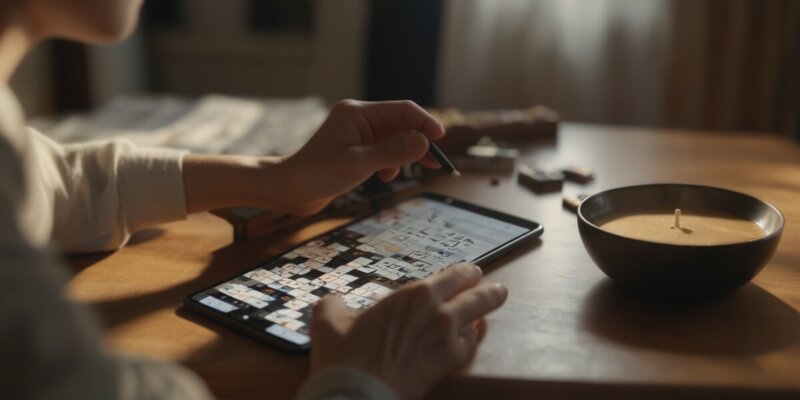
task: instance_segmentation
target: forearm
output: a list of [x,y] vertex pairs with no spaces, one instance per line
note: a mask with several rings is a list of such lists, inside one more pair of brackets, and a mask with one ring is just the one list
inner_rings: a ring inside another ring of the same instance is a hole
[[269,191],[280,186],[281,175],[279,171],[281,158],[277,157],[255,157],[219,155],[186,155],[183,160],[183,177],[187,211],[191,213],[207,211],[213,209],[237,206],[265,206],[264,199],[269,197]]

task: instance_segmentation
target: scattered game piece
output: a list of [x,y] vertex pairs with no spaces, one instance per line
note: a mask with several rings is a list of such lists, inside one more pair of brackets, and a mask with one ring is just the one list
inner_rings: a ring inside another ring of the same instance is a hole
[[576,212],[582,201],[589,197],[588,195],[584,194],[580,194],[576,195],[564,195],[562,203],[563,207],[573,212]]
[[578,166],[571,166],[563,169],[562,172],[566,179],[575,182],[584,184],[589,182],[594,179],[594,173],[590,169]]
[[545,193],[559,190],[562,188],[564,179],[564,174],[559,171],[546,171],[526,165],[519,166],[518,181],[521,185],[522,184],[537,193]]
[[483,137],[475,146],[470,146],[467,150],[466,166],[471,169],[481,171],[512,171],[519,156],[519,151],[514,148],[505,148],[500,146],[487,137]]
[[446,151],[457,151],[462,152],[480,138],[488,136],[497,140],[521,142],[526,141],[555,141],[560,117],[556,112],[541,106],[537,106],[526,109],[503,110],[465,111],[451,108],[447,109],[429,109],[429,112],[443,124],[448,134],[437,143]]

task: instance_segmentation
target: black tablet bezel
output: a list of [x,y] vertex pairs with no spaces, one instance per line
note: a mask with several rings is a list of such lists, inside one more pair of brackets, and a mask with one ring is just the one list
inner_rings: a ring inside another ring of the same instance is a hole
[[303,345],[298,345],[237,320],[224,313],[201,304],[193,298],[198,294],[236,278],[265,264],[312,241],[325,236],[337,230],[346,228],[395,205],[418,197],[422,197],[450,205],[498,220],[509,223],[529,229],[529,231],[514,238],[502,245],[482,255],[472,262],[479,266],[483,266],[529,240],[540,237],[544,229],[541,224],[446,196],[434,193],[424,192],[401,199],[386,207],[374,211],[343,225],[322,233],[299,244],[269,259],[260,262],[254,267],[248,269],[193,292],[184,298],[183,304],[190,310],[221,323],[235,330],[286,351],[294,353],[306,353],[310,348],[310,343]]

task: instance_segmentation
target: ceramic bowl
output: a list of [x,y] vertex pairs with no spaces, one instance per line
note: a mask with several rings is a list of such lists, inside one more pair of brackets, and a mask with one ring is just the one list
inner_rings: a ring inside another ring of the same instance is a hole
[[[596,193],[583,201],[578,210],[578,223],[580,235],[586,250],[599,268],[609,277],[621,286],[638,292],[659,295],[712,296],[732,290],[748,282],[762,270],[777,249],[785,219],[778,209],[766,202],[745,194],[713,187],[683,184],[652,184],[618,188]],[[751,241],[720,245],[680,245],[659,243],[625,237],[603,230],[600,226],[613,215],[643,209],[671,213],[676,207],[686,210],[710,209],[755,222],[765,231],[765,236]]]

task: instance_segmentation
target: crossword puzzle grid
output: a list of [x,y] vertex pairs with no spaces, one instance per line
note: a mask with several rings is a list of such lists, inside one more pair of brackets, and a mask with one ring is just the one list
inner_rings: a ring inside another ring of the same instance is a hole
[[524,233],[527,229],[424,198],[408,201],[360,222],[310,242],[252,271],[195,296],[203,304],[234,316],[260,328],[269,328],[272,324],[303,335],[308,335],[308,323],[313,305],[323,296],[329,293],[339,293],[350,308],[365,309],[388,295],[402,284],[429,276],[452,264],[466,260],[473,260],[507,241]]

